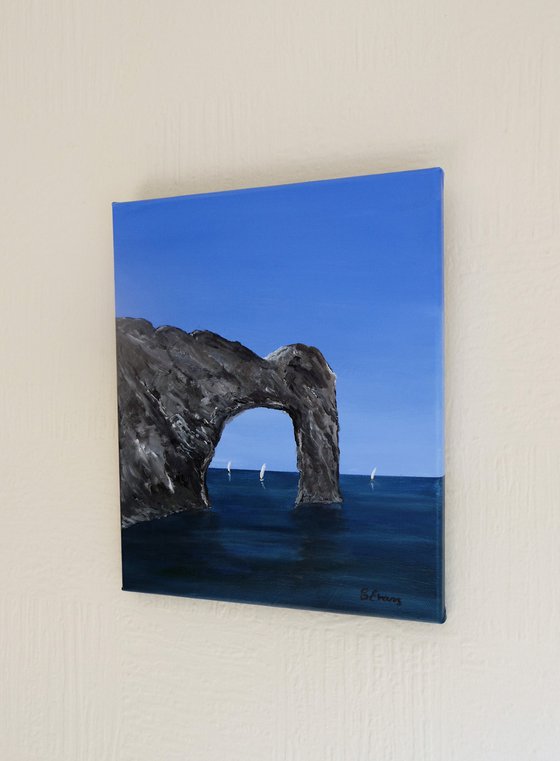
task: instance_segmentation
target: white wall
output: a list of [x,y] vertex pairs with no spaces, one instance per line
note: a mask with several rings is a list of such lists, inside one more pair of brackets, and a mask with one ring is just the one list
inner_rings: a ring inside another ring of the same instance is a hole
[[[4,0],[0,27],[2,251],[0,554],[0,759],[6,761],[554,761],[560,754],[559,648],[560,512],[559,375],[560,277],[559,8],[557,0],[420,0],[407,2],[370,0]],[[122,593],[120,577],[112,261],[111,201],[432,166],[446,169],[448,464],[447,549],[448,623],[440,626]]]

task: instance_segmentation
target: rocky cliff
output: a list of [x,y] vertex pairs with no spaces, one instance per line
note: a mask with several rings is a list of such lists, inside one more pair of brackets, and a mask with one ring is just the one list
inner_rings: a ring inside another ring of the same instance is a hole
[[338,427],[334,374],[318,349],[300,344],[284,346],[263,359],[244,346],[207,331],[186,332],[172,327],[155,328],[147,320],[118,318],[117,325],[118,394],[122,526],[188,509],[202,509],[210,507],[205,476],[224,427],[231,418],[248,409],[262,407],[282,410],[289,414],[293,422],[300,478],[296,503],[332,503],[342,501],[338,484],[339,468]]

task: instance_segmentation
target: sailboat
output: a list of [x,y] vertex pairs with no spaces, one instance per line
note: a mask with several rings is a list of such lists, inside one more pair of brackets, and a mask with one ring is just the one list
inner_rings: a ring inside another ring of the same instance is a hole
[[264,478],[266,467],[266,463],[263,463],[263,464],[260,470],[260,474],[259,476],[261,483],[264,479]]
[[231,481],[231,469],[232,461],[228,461],[227,465],[227,469],[228,477]]
[[370,477],[370,481],[373,482],[375,478],[377,467],[374,467],[371,473]]

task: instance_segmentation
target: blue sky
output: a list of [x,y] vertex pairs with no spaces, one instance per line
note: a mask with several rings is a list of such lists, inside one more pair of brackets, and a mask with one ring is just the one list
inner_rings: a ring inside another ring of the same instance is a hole
[[[113,205],[117,316],[144,317],[156,325],[170,324],[186,330],[207,329],[241,342],[263,357],[283,344],[301,342],[319,347],[336,374],[342,473],[367,473],[376,465],[380,475],[443,475],[442,408],[442,170],[424,170],[117,204]],[[277,411],[255,410],[244,413],[227,425],[213,461],[218,467],[231,459],[236,467],[258,469],[264,460],[270,469],[295,471],[295,449],[289,417]]]

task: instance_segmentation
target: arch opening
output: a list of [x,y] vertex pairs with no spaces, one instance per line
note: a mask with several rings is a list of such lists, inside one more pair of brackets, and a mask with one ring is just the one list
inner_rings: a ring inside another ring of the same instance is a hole
[[232,470],[250,470],[259,471],[264,463],[268,471],[297,472],[297,447],[293,421],[287,411],[272,408],[256,407],[244,411],[230,418],[226,423],[215,449],[209,468],[226,470],[229,462]]

